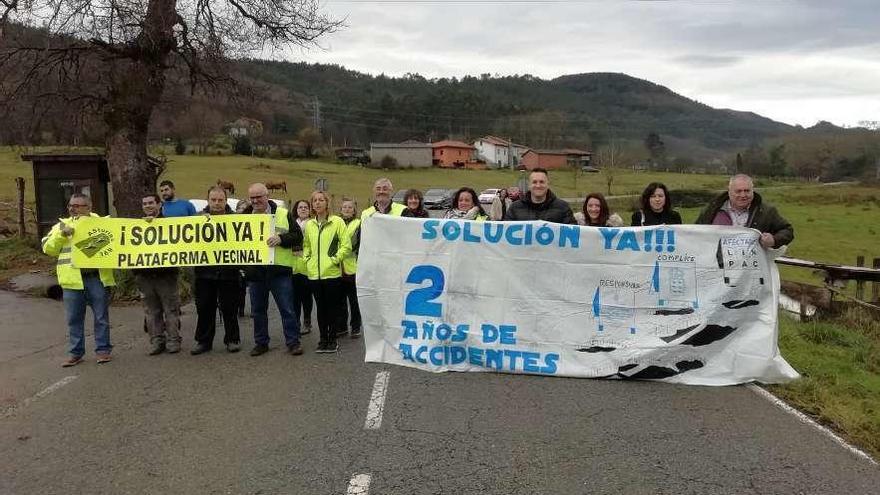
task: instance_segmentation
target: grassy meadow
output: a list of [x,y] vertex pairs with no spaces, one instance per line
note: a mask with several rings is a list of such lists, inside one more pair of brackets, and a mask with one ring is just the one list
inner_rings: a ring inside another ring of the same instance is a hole
[[[286,180],[288,193],[276,192],[272,196],[286,200],[307,198],[318,178],[326,178],[336,206],[342,197],[353,197],[362,206],[369,204],[372,184],[377,177],[387,176],[394,182],[395,189],[416,188],[423,190],[433,187],[455,188],[467,185],[479,191],[485,188],[514,185],[524,173],[507,170],[404,169],[383,171],[329,162],[300,160],[293,161],[241,156],[216,156],[170,155],[167,170],[163,177],[175,182],[179,197],[204,198],[208,187],[220,179],[235,183],[237,197],[245,197],[247,185],[253,182],[271,180]],[[857,255],[863,255],[869,262],[880,255],[880,224],[880,189],[848,185],[834,186],[760,180],[757,187],[765,199],[775,204],[794,226],[796,238],[786,255],[825,262],[854,264]],[[645,185],[654,181],[664,182],[672,191],[681,189],[719,191],[726,188],[727,176],[654,172],[620,171],[615,172],[612,192],[620,196],[640,194]],[[21,153],[35,150],[0,148],[0,202],[10,206],[15,197],[15,176],[28,178],[27,202],[34,206],[31,164],[18,159]],[[557,195],[567,198],[580,197],[591,191],[607,192],[606,174],[578,174],[565,170],[551,172],[551,187]],[[783,278],[821,285],[821,278],[805,270],[782,267]],[[628,222],[636,197],[615,198],[611,204]],[[684,222],[692,222],[699,214],[699,208],[682,208]],[[12,218],[7,208],[0,209],[7,221]]]
[[[874,456],[880,457],[880,324],[875,320],[850,315],[831,321],[799,323],[780,316],[780,348],[788,361],[803,374],[803,379],[787,385],[771,387],[772,391],[797,407],[833,427]],[[361,206],[369,204],[372,182],[381,175],[391,178],[396,189],[469,186],[475,189],[515,185],[523,173],[513,171],[487,170],[483,171],[432,169],[384,171],[320,161],[293,161],[235,156],[171,156],[164,177],[175,181],[180,197],[203,198],[208,187],[220,179],[235,183],[237,197],[244,197],[248,183],[270,180],[286,180],[289,192],[272,195],[285,200],[307,198],[317,178],[325,178],[337,205],[343,196],[356,198]],[[851,185],[832,186],[759,180],[758,191],[795,225],[795,240],[786,254],[793,257],[851,265],[860,254],[869,262],[880,255],[880,188]],[[727,176],[623,171],[615,173],[613,193],[620,196],[638,195],[648,182],[662,181],[673,191],[682,189],[720,191],[726,188]],[[20,161],[19,154],[34,151],[0,148],[0,220],[14,226],[15,176],[24,176],[27,181],[27,201],[32,209],[34,202],[31,165]],[[50,261],[36,253],[36,245],[12,239],[0,242],[0,279],[39,266],[49,266]],[[551,172],[551,187],[560,197],[580,197],[591,191],[607,192],[605,173],[575,175],[570,170]],[[799,268],[781,267],[782,278],[821,285],[821,276]],[[610,203],[628,221],[635,197],[617,197]],[[681,208],[684,222],[694,222],[700,208]]]

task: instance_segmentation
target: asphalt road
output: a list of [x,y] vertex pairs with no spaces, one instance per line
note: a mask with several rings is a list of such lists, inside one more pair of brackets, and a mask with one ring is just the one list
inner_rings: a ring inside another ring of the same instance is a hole
[[[283,353],[277,317],[270,320],[273,351],[256,359],[247,355],[252,326],[243,318],[244,352],[232,355],[222,350],[220,335],[212,353],[147,356],[139,306],[111,309],[114,362],[96,366],[90,339],[86,364],[62,370],[66,338],[61,303],[0,293],[0,487],[0,494],[127,494],[325,494],[366,493],[381,494],[557,493],[698,494],[876,494],[880,489],[880,468],[853,454],[744,387],[689,387],[646,382],[625,382],[488,374],[436,374],[363,362],[363,341],[345,339],[338,355],[315,355],[316,333],[305,337],[307,354],[296,358]],[[380,426],[369,409],[378,372],[389,372]],[[185,352],[192,344],[193,314],[191,306],[184,318]]]

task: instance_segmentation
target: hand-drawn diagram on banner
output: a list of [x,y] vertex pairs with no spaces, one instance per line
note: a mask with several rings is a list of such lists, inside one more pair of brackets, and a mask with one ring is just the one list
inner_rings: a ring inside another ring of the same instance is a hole
[[692,384],[721,385],[747,381],[784,382],[798,375],[778,354],[776,339],[778,274],[770,256],[759,244],[756,230],[698,226],[631,228],[589,228],[533,222],[478,223],[456,220],[379,219],[365,222],[359,262],[358,289],[366,333],[367,360],[412,366],[432,371],[493,371],[568,376],[666,380]]

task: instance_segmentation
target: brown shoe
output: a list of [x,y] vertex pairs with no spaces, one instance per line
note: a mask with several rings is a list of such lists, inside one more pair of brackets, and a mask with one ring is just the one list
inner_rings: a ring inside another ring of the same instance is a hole
[[301,344],[294,344],[296,345],[292,345],[288,346],[288,351],[291,355],[298,356],[303,354],[303,350]]
[[96,360],[97,364],[103,364],[108,363],[112,361],[112,358],[110,354],[98,354]]
[[62,362],[61,366],[67,368],[65,367],[70,367],[75,366],[83,362],[83,358],[81,357],[77,357],[71,356],[66,360]]

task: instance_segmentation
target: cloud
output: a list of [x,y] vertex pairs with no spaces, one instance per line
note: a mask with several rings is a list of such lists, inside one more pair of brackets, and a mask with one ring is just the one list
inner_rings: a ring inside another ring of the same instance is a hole
[[708,67],[713,68],[730,66],[735,64],[742,60],[742,57],[736,56],[720,56],[710,55],[690,54],[675,57],[673,60],[678,63],[698,68]]
[[[824,110],[842,118],[835,123],[853,123],[862,119],[878,119],[875,101],[880,101],[880,42],[875,33],[880,21],[880,11],[872,0],[838,1],[688,3],[684,2],[561,2],[557,3],[447,2],[328,2],[325,7],[336,17],[347,17],[349,27],[320,41],[326,50],[289,53],[291,59],[340,64],[352,69],[375,74],[399,75],[416,72],[428,77],[460,77],[467,74],[531,74],[548,79],[567,74],[590,72],[621,72],[662,84],[688,97],[710,104],[751,111],[787,122],[811,125],[816,113],[808,104],[815,101]],[[836,111],[829,102],[836,100],[855,112],[851,115]]]

